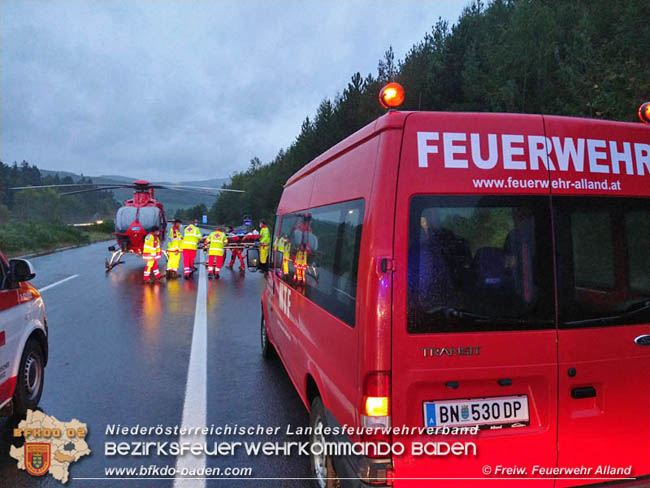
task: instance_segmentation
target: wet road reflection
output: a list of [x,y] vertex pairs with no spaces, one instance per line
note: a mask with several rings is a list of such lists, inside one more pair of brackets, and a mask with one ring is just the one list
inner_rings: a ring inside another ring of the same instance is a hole
[[[88,444],[93,453],[70,466],[70,487],[172,486],[172,480],[138,480],[135,485],[116,480],[81,480],[77,478],[102,478],[106,467],[136,467],[153,464],[175,466],[175,457],[105,457],[103,450],[105,441],[157,440],[107,435],[106,428],[109,424],[156,426],[175,426],[181,423],[198,286],[197,278],[171,280],[153,284],[142,284],[143,261],[132,256],[124,257],[125,262],[106,275],[102,265],[106,245],[102,243],[31,260],[38,272],[34,284],[39,288],[76,273],[80,276],[43,293],[50,327],[50,358],[46,371],[45,386],[40,406],[44,412],[66,422],[74,417],[87,424],[89,429]],[[271,426],[308,425],[308,416],[280,362],[266,363],[259,354],[260,299],[264,281],[262,274],[223,269],[221,280],[207,280],[207,424],[267,425]],[[267,456],[208,459],[208,466],[251,466],[255,477],[308,477],[308,459]],[[17,470],[15,461],[8,456],[15,420],[0,418],[0,487],[62,486],[50,476],[36,478]],[[305,486],[305,482],[250,482],[208,481],[207,486]]]

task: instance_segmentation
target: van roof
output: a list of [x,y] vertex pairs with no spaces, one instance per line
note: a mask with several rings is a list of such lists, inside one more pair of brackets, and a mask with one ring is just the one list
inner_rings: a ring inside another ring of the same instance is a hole
[[392,129],[402,129],[408,115],[415,112],[408,112],[392,111],[376,119],[333,146],[303,167],[289,178],[284,186],[286,187],[294,183],[344,153],[350,150],[376,135],[377,133]]

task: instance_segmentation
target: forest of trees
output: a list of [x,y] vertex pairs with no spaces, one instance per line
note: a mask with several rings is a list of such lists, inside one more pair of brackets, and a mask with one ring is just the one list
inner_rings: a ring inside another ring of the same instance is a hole
[[295,172],[319,154],[384,113],[377,100],[379,89],[388,81],[398,81],[405,87],[406,99],[400,110],[507,112],[542,113],[635,121],[637,108],[650,97],[650,65],[647,54],[650,36],[650,1],[646,0],[497,0],[488,3],[476,2],[467,7],[453,26],[439,19],[425,37],[410,49],[403,60],[396,60],[392,48],[388,48],[375,74],[353,74],[349,83],[333,100],[326,99],[321,102],[313,118],[306,117],[295,141],[267,164],[253,157],[248,170],[233,174],[231,183],[224,187],[246,190],[244,194],[222,193],[210,211],[210,220],[218,222],[239,222],[243,213],[272,221],[285,181]]
[[197,219],[200,223],[202,220],[202,216],[208,214],[208,207],[204,204],[200,204],[195,206],[183,209],[177,209],[174,215],[174,219],[178,219],[182,220],[184,224],[189,224],[192,220]]
[[[5,164],[0,161],[0,226],[14,220],[37,222],[41,221],[46,222],[77,223],[90,220],[112,218],[120,204],[114,200],[112,192],[92,192],[76,195],[63,197],[59,195],[60,191],[52,188],[33,190],[11,191],[10,187],[62,184],[89,184],[93,181],[87,177],[74,182],[70,176],[61,179],[58,175],[50,176],[43,176],[37,167],[24,161],[20,164],[14,163],[10,165]],[[81,188],[70,187],[70,191]]]

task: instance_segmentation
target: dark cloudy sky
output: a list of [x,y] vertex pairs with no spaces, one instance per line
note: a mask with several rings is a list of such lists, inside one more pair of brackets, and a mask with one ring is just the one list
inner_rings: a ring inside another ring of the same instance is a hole
[[246,167],[254,155],[266,162],[294,140],[305,117],[313,115],[320,101],[343,90],[353,72],[376,74],[376,64],[390,44],[399,59],[428,32],[439,16],[455,23],[466,1],[383,0],[367,1],[149,1],[65,0],[43,1],[4,0],[0,1],[1,155],[3,163],[26,160],[43,168],[71,171],[88,175],[114,174],[158,180],[181,180],[225,177]]

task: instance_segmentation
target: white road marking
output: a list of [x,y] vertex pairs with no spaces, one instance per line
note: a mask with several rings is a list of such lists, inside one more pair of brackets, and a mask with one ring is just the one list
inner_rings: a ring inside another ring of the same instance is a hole
[[43,292],[56,286],[73,279],[79,276],[79,274],[75,274],[51,284],[46,286],[39,289],[39,292]]
[[[207,278],[205,265],[199,264],[199,279],[193,333],[182,420],[182,427],[202,427],[206,426],[207,390],[206,378],[207,374]],[[174,488],[205,488],[205,479],[183,479],[180,474],[184,470],[196,470],[205,467],[206,463],[205,455],[197,456],[188,453],[183,456],[177,457],[176,465],[177,473],[174,482]],[[194,435],[180,436],[179,442],[199,443],[205,443],[205,435]]]

